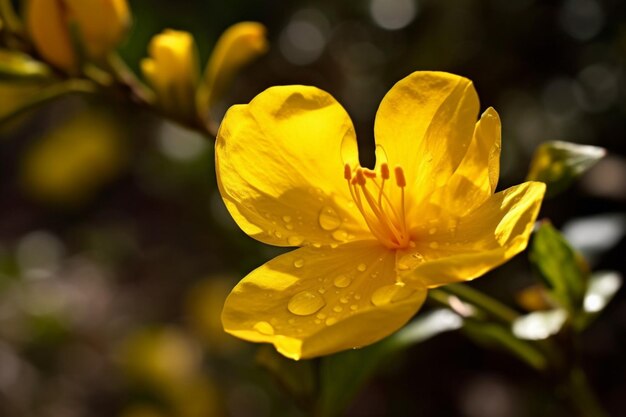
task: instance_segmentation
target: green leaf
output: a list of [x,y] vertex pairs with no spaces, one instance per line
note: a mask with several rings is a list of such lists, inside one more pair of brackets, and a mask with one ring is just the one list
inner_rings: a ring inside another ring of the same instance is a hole
[[34,60],[29,56],[19,52],[0,49],[0,81],[32,81],[46,79],[51,77],[52,73],[49,67],[42,62]]
[[344,352],[322,359],[320,378],[320,394],[317,411],[320,417],[331,417],[341,415],[352,399],[360,389],[376,371],[383,362],[404,349],[424,341],[440,333],[460,328],[463,322],[460,316],[448,309],[441,309],[422,314],[395,334],[373,345],[360,349]]
[[571,314],[575,315],[582,310],[582,305],[586,290],[589,272],[585,262],[554,227],[547,221],[542,223],[534,235],[529,255],[531,261],[548,287],[554,299]]
[[559,141],[551,141],[544,143],[537,148],[533,157],[528,175],[526,180],[533,181],[540,181],[547,184],[547,196],[551,197],[567,189],[573,182],[578,177],[589,169],[600,159],[605,156],[606,152],[604,148]]
[[294,361],[286,358],[276,352],[274,348],[268,345],[264,345],[259,348],[256,356],[257,363],[267,370],[275,379],[282,388],[300,405],[309,409],[312,405],[315,392],[316,381],[313,369],[313,365],[311,361]]

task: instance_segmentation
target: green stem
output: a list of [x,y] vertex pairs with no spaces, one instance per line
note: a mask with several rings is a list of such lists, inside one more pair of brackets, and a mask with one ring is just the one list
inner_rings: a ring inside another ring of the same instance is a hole
[[96,85],[91,82],[83,80],[69,80],[64,82],[58,83],[44,89],[38,93],[33,94],[32,99],[26,102],[19,107],[0,118],[0,123],[4,123],[34,108],[56,99],[65,95],[74,93],[93,94],[99,91]]
[[461,284],[451,284],[440,288],[440,290],[449,294],[454,295],[460,299],[468,302],[478,307],[501,321],[507,323],[511,323],[519,317],[519,314],[514,310],[497,300],[479,291],[478,291],[467,285]]
[[587,377],[582,368],[576,367],[569,372],[568,379],[566,384],[568,391],[568,396],[571,403],[579,413],[580,417],[608,417],[608,415],[601,406],[594,392],[589,384]]

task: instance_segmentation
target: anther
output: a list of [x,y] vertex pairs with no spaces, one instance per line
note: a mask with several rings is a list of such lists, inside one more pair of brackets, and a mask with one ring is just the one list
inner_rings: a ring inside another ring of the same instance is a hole
[[360,167],[356,172],[356,178],[355,176],[356,182],[357,184],[362,186],[365,185],[366,181],[363,171]]
[[387,163],[382,163],[381,166],[381,175],[383,180],[387,180],[390,178],[390,174],[389,167]]
[[364,176],[368,178],[376,178],[376,172],[372,170],[368,169],[364,169],[363,172]]
[[397,166],[394,170],[397,185],[400,187],[405,187],[406,185],[406,181],[402,167]]
[[344,177],[346,180],[350,180],[352,177],[352,171],[349,165],[349,164],[346,163],[344,166]]

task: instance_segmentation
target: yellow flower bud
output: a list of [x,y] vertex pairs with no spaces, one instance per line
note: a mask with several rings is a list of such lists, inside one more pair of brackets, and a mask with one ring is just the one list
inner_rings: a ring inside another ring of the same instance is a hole
[[28,4],[26,22],[36,48],[45,59],[54,65],[66,71],[75,71],[78,64],[78,55],[72,40],[71,28],[75,27],[79,41],[88,59],[100,60],[116,47],[122,39],[130,22],[130,14],[126,0],[30,0]]
[[195,93],[199,78],[198,59],[195,42],[192,35],[187,32],[168,29],[153,37],[149,46],[149,58],[142,59],[141,66],[142,72],[155,91],[159,105],[165,112],[184,118],[195,115]]
[[255,22],[242,22],[229,27],[218,40],[212,53],[205,71],[203,83],[198,92],[198,107],[201,113],[208,111],[223,94],[237,71],[252,60],[267,51],[268,47],[265,28],[262,24]]

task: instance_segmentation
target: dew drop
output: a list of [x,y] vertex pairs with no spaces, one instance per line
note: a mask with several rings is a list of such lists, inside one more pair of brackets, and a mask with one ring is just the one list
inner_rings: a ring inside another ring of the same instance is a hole
[[363,272],[366,270],[367,266],[363,263],[362,263],[358,265],[357,268],[358,271]]
[[338,322],[338,319],[335,317],[329,317],[325,322],[325,323],[327,326],[331,326]]
[[397,269],[403,271],[408,270],[409,268],[409,266],[405,264],[401,263],[398,263]]
[[334,279],[333,283],[335,287],[340,288],[344,288],[348,287],[351,283],[351,278],[345,275],[339,275]]
[[348,240],[348,232],[344,231],[346,230],[339,229],[332,232],[332,235],[333,239],[334,239],[341,242]]
[[295,324],[296,320],[292,318],[293,319],[289,319],[288,322],[288,323],[292,325]]
[[324,298],[320,295],[307,291],[303,291],[293,296],[288,303],[288,310],[295,315],[305,316],[313,314],[320,310],[325,304]]
[[341,302],[339,303],[346,304],[349,302],[348,298],[345,297],[341,297],[339,301]]
[[301,268],[304,264],[304,260],[302,259],[296,259],[294,262],[294,267],[299,268]]
[[327,316],[326,314],[322,313],[318,313],[316,316],[317,318],[322,320],[326,318]]
[[283,237],[282,233],[280,231],[276,231],[275,234],[276,237],[280,239]]
[[322,247],[322,244],[318,242],[314,242],[316,243],[312,243],[312,245],[314,248],[318,248],[318,249]]
[[411,289],[405,286],[405,284],[398,282],[398,283],[381,287],[376,290],[372,295],[371,300],[372,304],[378,307],[384,306],[392,303],[400,301],[405,299],[415,292]]
[[434,235],[437,231],[438,230],[434,227],[432,228],[430,228],[428,232],[430,235]]
[[272,335],[274,334],[274,330],[273,326],[269,323],[265,321],[261,321],[259,322],[258,322],[253,326],[254,330],[258,331],[260,333],[267,335]]
[[343,308],[340,306],[335,306],[333,309],[334,312],[339,313],[343,311]]
[[327,231],[332,231],[338,228],[341,224],[341,220],[336,211],[332,207],[328,206],[324,206],[320,211],[318,220],[321,228]]
[[304,239],[300,236],[296,235],[293,235],[288,237],[288,242],[290,245],[297,246],[301,245]]
[[350,310],[355,311],[359,310],[358,309],[358,305],[354,304],[350,306]]
[[318,289],[318,291],[320,294],[324,294],[326,291],[326,289],[325,288],[322,288]]
[[437,249],[439,247],[439,243],[437,242],[430,242],[429,247],[433,249]]
[[292,220],[293,219],[289,216],[286,215],[282,217],[283,221],[286,223],[290,223]]
[[336,249],[338,246],[338,244],[336,243],[331,243],[330,246],[332,249]]
[[361,299],[361,295],[359,294],[355,294],[354,297],[355,300],[359,300]]
[[291,224],[286,224],[285,227],[287,230],[293,230],[294,228],[295,227]]

